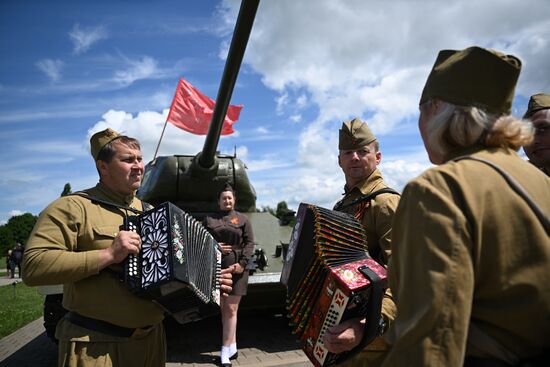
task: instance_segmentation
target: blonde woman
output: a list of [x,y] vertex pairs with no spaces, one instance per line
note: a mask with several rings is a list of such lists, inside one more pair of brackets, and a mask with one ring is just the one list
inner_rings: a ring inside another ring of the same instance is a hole
[[549,359],[550,339],[550,246],[548,220],[550,213],[550,179],[518,155],[516,151],[531,141],[533,133],[531,123],[510,116],[515,87],[521,68],[520,60],[513,56],[477,47],[458,51],[441,51],[429,76],[420,101],[419,129],[430,161],[438,166],[426,171],[406,186],[394,218],[393,233],[393,252],[389,267],[389,278],[397,308],[397,316],[388,333],[387,339],[394,345],[383,366],[484,366],[541,365]]

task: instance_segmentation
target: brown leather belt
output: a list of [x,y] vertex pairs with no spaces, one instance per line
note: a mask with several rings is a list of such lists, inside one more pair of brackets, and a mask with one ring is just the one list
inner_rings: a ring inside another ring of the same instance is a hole
[[71,311],[66,314],[65,318],[72,323],[78,326],[109,335],[119,337],[136,338],[147,334],[151,329],[153,325],[140,328],[128,328],[112,324],[108,322],[87,317]]

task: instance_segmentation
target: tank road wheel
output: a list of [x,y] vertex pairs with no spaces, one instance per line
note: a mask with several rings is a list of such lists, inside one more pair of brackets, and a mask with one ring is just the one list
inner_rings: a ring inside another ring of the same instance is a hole
[[57,340],[55,337],[56,326],[59,321],[68,311],[62,306],[63,294],[53,294],[49,295],[46,295],[44,302],[44,326],[47,335],[51,340],[57,344]]

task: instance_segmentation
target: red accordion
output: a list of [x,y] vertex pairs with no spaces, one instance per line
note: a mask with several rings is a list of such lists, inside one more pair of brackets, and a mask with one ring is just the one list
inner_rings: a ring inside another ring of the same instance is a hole
[[[293,332],[299,338],[305,353],[315,366],[329,366],[343,361],[364,347],[378,334],[382,296],[387,285],[386,269],[368,256],[366,238],[363,227],[354,217],[344,213],[302,203],[299,208],[280,281],[287,286],[287,306],[289,322]],[[327,329],[345,320],[354,317],[367,317],[366,328],[362,343],[352,351],[338,354],[328,352],[322,340]]]

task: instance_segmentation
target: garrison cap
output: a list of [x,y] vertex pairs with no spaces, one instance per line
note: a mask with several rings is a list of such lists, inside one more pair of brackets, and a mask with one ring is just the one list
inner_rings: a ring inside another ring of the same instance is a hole
[[550,95],[543,93],[539,93],[531,96],[529,101],[527,110],[522,118],[530,118],[534,114],[540,110],[546,109],[550,109]]
[[477,47],[471,47],[463,50],[444,50],[440,51],[425,86],[421,97],[420,104],[432,99],[437,99],[461,106],[474,106],[495,114],[510,114],[515,88],[521,69],[521,62],[516,56],[506,55],[496,51]]
[[115,131],[110,128],[105,129],[105,130],[95,133],[90,139],[91,154],[96,162],[99,154],[99,153],[103,147],[112,141],[121,136],[118,132]]
[[343,122],[342,127],[339,131],[339,150],[352,150],[360,148],[365,146],[371,143],[377,139],[366,123],[362,122],[359,118],[355,118],[355,119],[348,121]]

